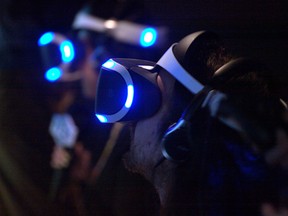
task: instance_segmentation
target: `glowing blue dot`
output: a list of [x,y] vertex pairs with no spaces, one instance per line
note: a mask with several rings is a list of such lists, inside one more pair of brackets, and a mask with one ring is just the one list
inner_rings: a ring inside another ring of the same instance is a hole
[[130,108],[132,104],[134,96],[134,89],[133,85],[128,85],[127,89],[128,91],[127,98],[125,103],[125,107],[128,108]]
[[38,43],[39,46],[43,46],[48,44],[51,43],[54,37],[54,33],[50,32],[48,32],[44,34],[39,38]]
[[113,68],[115,66],[115,62],[111,59],[109,59],[109,60],[105,62],[102,66],[109,69]]
[[153,28],[147,28],[143,30],[141,34],[140,41],[140,45],[144,47],[148,47],[153,45],[156,41],[157,35],[157,31]]
[[74,58],[75,55],[74,48],[71,42],[67,40],[67,41],[62,42],[60,46],[60,50],[62,55],[62,58],[63,62],[71,62]]
[[62,74],[62,72],[59,68],[55,67],[54,67],[50,69],[46,71],[46,72],[45,76],[48,81],[53,82],[60,78]]
[[105,123],[107,122],[107,118],[106,117],[102,115],[96,114],[96,116],[100,122]]

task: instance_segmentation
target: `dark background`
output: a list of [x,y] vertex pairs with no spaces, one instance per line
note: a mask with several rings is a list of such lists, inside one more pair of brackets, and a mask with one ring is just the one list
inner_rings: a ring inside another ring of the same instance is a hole
[[[128,0],[137,7],[131,7],[127,13],[133,13],[132,11],[138,11],[150,18],[152,24],[163,24],[171,27],[171,43],[194,31],[206,29],[215,31],[221,35],[229,45],[232,51],[241,55],[248,55],[259,58],[273,68],[277,80],[281,86],[285,86],[286,81],[287,65],[286,57],[288,29],[288,13],[287,15],[288,4],[286,0],[272,1],[262,1],[258,0],[246,1],[242,0],[226,1],[219,1],[207,0],[203,1],[187,0],[167,0],[163,1],[159,0]],[[75,0],[71,1],[63,0],[40,1],[32,0],[23,1],[19,0],[3,0],[0,4],[0,15],[4,21],[4,27],[9,28],[9,36],[1,40],[0,45],[0,49],[1,59],[9,57],[6,50],[5,56],[1,51],[1,46],[6,43],[13,43],[10,41],[24,41],[26,48],[35,46],[35,42],[41,33],[50,30],[64,32],[69,31],[72,21],[76,12],[80,9],[84,2]],[[110,14],[113,9],[113,5],[116,5],[114,0],[94,0],[94,5],[100,5],[104,2],[108,2],[108,7],[103,7],[99,6],[98,12]],[[17,22],[17,27],[7,21],[7,16]],[[38,56],[34,56],[35,63]]]
[[[37,40],[41,34],[47,31],[58,31],[64,33],[69,31],[75,14],[82,6],[84,2],[79,0],[0,0],[0,7],[0,149],[0,194],[5,191],[12,196],[14,209],[26,208],[27,215],[52,215],[52,211],[43,198],[43,190],[46,194],[51,177],[51,170],[49,162],[53,144],[47,132],[51,114],[48,108],[46,99],[49,94],[45,83],[42,79],[41,62],[37,47]],[[203,0],[149,0],[137,1],[129,0],[138,4],[137,8],[131,7],[131,14],[134,9],[148,16],[152,24],[158,24],[170,26],[170,43],[176,42],[188,34],[200,30],[209,30],[214,31],[222,37],[233,53],[244,56],[252,56],[264,62],[272,71],[268,78],[273,81],[275,90],[283,99],[288,100],[288,88],[287,84],[288,62],[287,58],[288,40],[288,1],[283,0],[273,1],[254,0],[246,1],[241,0],[227,1]],[[111,13],[109,6],[104,10],[99,6],[101,13]],[[2,199],[0,195],[0,214],[3,212]],[[102,4],[103,0],[95,0],[93,4]],[[113,7],[115,1],[105,0]]]

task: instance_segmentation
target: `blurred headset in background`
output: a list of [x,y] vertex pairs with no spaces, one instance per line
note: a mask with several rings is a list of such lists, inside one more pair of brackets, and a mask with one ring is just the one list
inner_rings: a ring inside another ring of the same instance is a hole
[[89,42],[95,47],[95,60],[100,61],[100,66],[106,60],[110,57],[117,55],[117,53],[123,53],[128,52],[127,48],[132,47],[137,50],[130,56],[133,56],[135,52],[140,58],[140,54],[149,49],[149,53],[152,55],[154,49],[157,49],[161,47],[166,43],[168,36],[168,28],[161,26],[157,27],[150,25],[146,25],[127,20],[118,20],[111,15],[112,19],[107,19],[91,15],[90,13],[89,6],[86,6],[76,14],[74,21],[72,24],[72,32],[68,34],[64,34],[55,32],[47,32],[42,35],[38,41],[43,61],[43,68],[45,78],[50,82],[61,81],[73,81],[81,78],[81,74],[77,69],[85,57],[85,40],[89,37]]

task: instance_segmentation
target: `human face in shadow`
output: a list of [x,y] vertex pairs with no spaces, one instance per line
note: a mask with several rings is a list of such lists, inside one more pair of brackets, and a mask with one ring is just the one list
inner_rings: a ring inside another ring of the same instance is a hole
[[149,118],[136,122],[132,127],[132,139],[131,143],[130,150],[124,157],[126,163],[126,167],[130,170],[141,174],[145,176],[148,180],[152,180],[153,176],[153,171],[155,166],[163,156],[162,156],[160,143],[163,135],[167,128],[170,122],[171,117],[170,112],[172,107],[172,103],[174,98],[174,87],[175,79],[169,74],[165,71],[160,71],[157,77],[157,83],[162,93],[162,103],[161,107],[157,113],[153,116]]

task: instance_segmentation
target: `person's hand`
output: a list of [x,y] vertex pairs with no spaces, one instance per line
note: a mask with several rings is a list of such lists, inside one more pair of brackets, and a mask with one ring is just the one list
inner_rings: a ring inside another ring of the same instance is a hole
[[71,156],[69,152],[66,149],[59,146],[55,146],[53,150],[50,164],[52,168],[57,169],[61,169],[66,168],[68,167],[71,160]]

